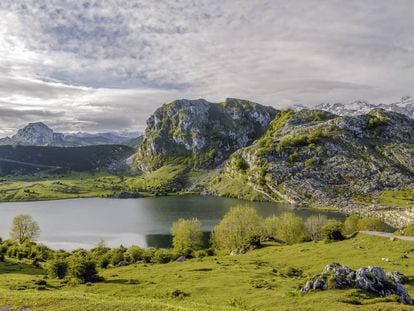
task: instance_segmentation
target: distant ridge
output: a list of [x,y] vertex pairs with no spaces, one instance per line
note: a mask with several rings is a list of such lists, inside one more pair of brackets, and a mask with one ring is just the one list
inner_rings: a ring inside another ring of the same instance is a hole
[[72,147],[98,145],[106,145],[117,144],[135,147],[139,144],[141,135],[138,133],[129,132],[121,133],[112,132],[98,133],[86,133],[82,132],[76,133],[57,133],[55,132],[43,122],[36,122],[34,123],[30,123],[23,128],[18,130],[16,134],[11,137],[7,137],[0,139],[0,145],[10,145],[33,146],[45,146],[68,147]]

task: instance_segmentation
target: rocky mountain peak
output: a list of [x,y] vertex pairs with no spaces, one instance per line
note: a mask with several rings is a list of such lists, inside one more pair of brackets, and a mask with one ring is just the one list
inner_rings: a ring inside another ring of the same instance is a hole
[[219,165],[234,151],[248,145],[263,134],[268,125],[278,112],[273,108],[263,106],[249,101],[237,99],[228,99],[220,103],[212,103],[203,99],[191,100],[181,99],[162,105],[148,120],[144,140],[137,154],[135,164],[143,170],[150,170],[159,167],[168,162],[178,162],[201,167],[213,167]]
[[35,145],[44,146],[53,144],[54,138],[54,134],[53,130],[48,127],[47,125],[42,122],[37,122],[35,123],[30,123],[23,128],[18,130],[17,134],[12,137],[12,140],[22,145]]

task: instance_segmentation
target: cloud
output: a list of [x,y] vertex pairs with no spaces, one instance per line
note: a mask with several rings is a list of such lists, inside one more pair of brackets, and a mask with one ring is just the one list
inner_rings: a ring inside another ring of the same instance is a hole
[[[411,33],[414,26],[414,8],[409,0],[328,1],[306,0],[290,2],[283,1],[217,0],[140,1],[116,0],[98,1],[30,0],[26,1],[2,0],[0,7],[0,108],[18,112],[15,120],[6,114],[0,116],[4,134],[19,126],[22,121],[36,121],[41,117],[63,131],[88,130],[144,129],[146,117],[162,103],[179,98],[204,98],[216,102],[227,97],[247,98],[267,105],[282,107],[298,103],[309,105],[330,101],[348,102],[360,99],[375,102],[390,102],[411,92],[414,75],[414,38]],[[45,111],[43,116],[29,111]]]

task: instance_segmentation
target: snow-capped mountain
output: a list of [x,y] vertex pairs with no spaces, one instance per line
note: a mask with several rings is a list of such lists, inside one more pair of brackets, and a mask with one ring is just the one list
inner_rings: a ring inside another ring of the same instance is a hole
[[409,116],[410,118],[414,118],[414,98],[407,96],[402,98],[399,102],[395,102],[390,104],[371,104],[364,101],[357,101],[350,103],[346,104],[342,103],[323,103],[316,105],[312,107],[306,107],[302,105],[297,105],[293,108],[296,110],[306,109],[316,109],[321,110],[328,111],[337,115],[358,115],[367,113],[375,108],[381,108],[385,110],[395,112]]
[[123,132],[119,133],[115,132],[97,133],[87,133],[83,132],[75,133],[57,133],[55,132],[45,124],[41,122],[37,122],[35,123],[30,123],[22,129],[19,129],[17,133],[11,137],[7,137],[0,139],[0,145],[19,145],[42,146],[79,146],[96,145],[119,144],[128,145],[133,144],[140,135],[138,132]]

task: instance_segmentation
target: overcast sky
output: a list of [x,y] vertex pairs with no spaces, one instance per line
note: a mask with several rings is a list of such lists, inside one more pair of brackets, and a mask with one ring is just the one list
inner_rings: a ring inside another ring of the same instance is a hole
[[275,107],[284,107],[294,104],[312,105],[322,102],[350,102],[356,100],[387,103],[412,94],[414,78],[414,0],[302,1],[217,0],[155,1],[110,0],[90,1],[43,0],[0,0],[0,135],[9,135],[27,122],[44,121],[58,131],[144,130],[146,118],[161,104],[179,98],[204,98],[210,101],[220,101],[227,97],[244,98]]

